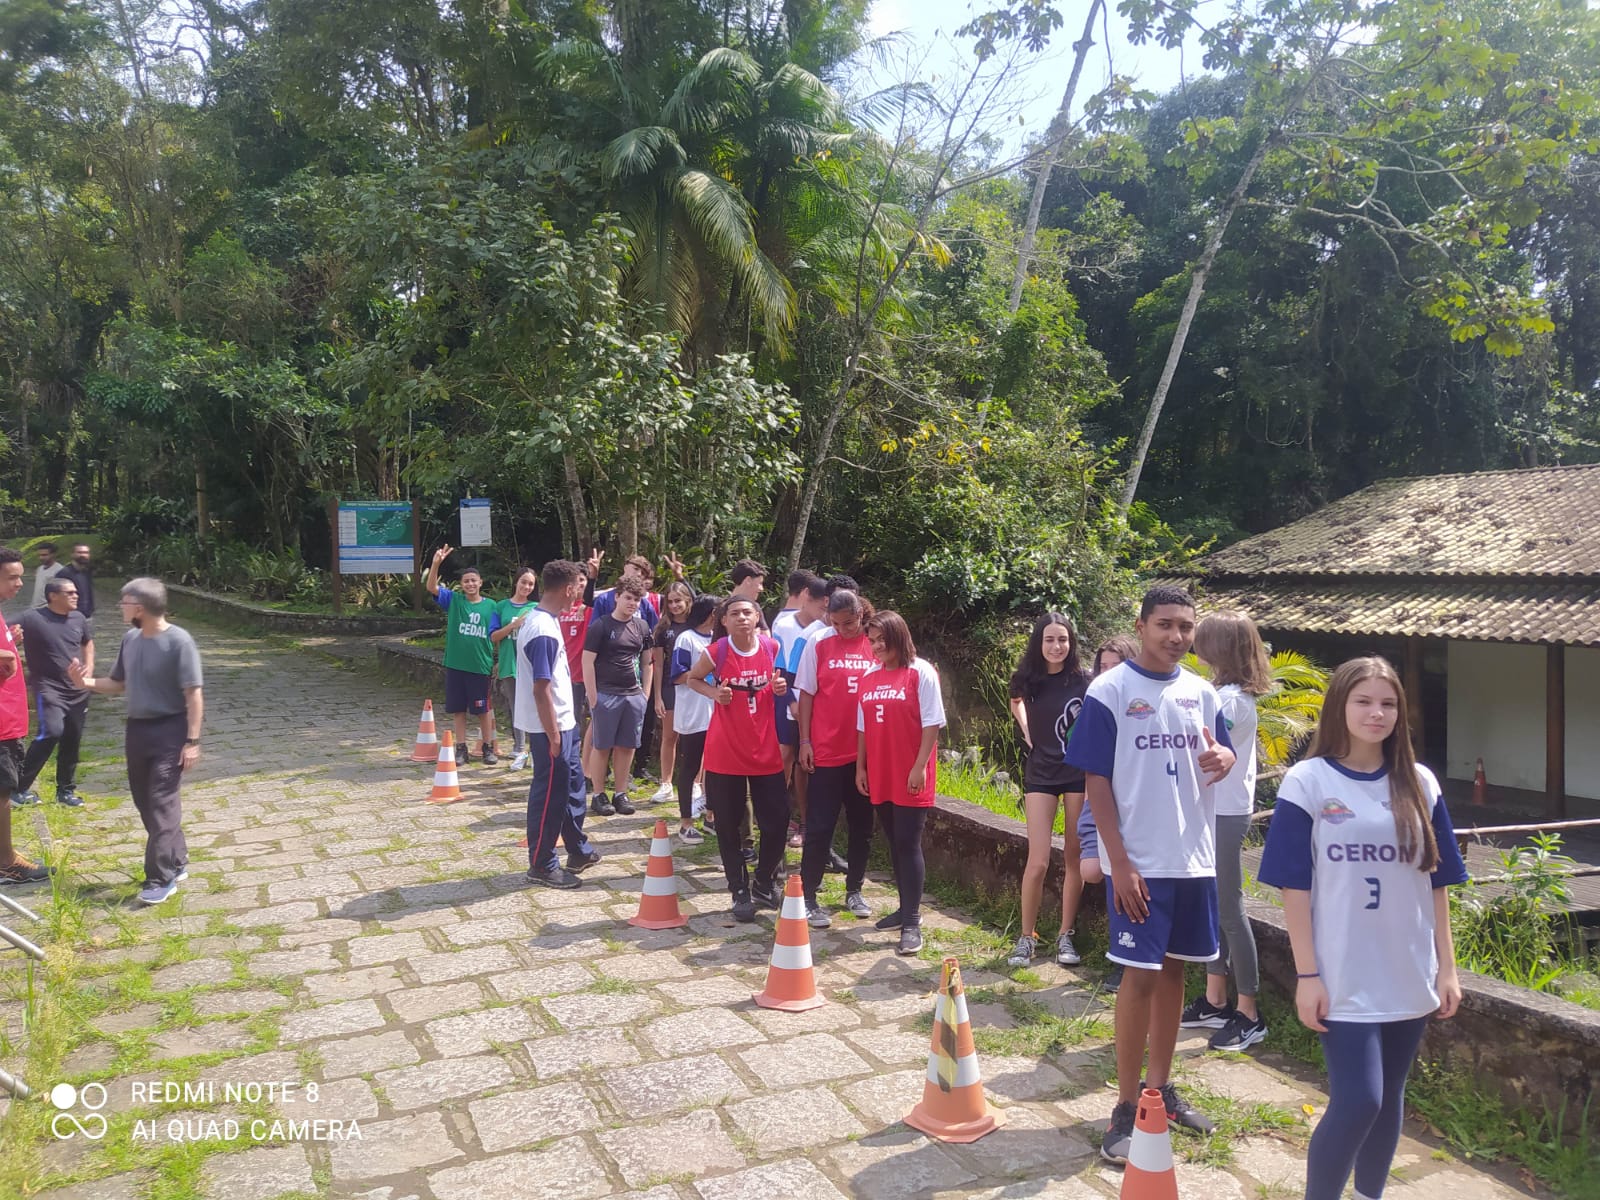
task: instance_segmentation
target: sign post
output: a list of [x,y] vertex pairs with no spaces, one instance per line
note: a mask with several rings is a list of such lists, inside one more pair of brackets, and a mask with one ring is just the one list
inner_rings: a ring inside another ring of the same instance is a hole
[[467,498],[460,501],[459,511],[460,531],[460,545],[464,547],[492,546],[491,501],[486,498]]
[[364,574],[416,574],[418,567],[415,510],[411,501],[330,501],[335,546],[334,587],[336,612],[342,610],[342,576]]

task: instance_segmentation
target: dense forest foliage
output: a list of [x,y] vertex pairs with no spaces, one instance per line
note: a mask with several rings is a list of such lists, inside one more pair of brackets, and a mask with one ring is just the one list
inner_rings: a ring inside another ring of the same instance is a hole
[[[1214,13],[1190,0],[976,2],[952,69],[900,38],[870,39],[867,0],[393,0],[11,0],[0,7],[0,396],[6,525],[91,520],[130,567],[310,596],[328,559],[327,499],[416,497],[431,541],[450,536],[454,501],[469,493],[494,497],[507,562],[585,550],[678,552],[705,575],[742,554],[851,570],[927,620],[976,626],[1050,601],[1103,625],[1136,569],[1281,522],[1384,475],[1582,460],[1600,454],[1600,42],[1595,11],[1580,0],[1261,0]],[[1164,97],[1104,75],[1108,23],[1169,54],[1198,35],[1207,70]],[[1058,119],[1017,145],[1020,68],[1045,52],[1076,66]]]

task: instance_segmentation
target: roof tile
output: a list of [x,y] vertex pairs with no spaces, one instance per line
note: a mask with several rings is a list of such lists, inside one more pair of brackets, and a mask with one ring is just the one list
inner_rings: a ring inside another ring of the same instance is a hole
[[1600,465],[1403,478],[1376,483],[1292,524],[1207,555],[1199,564],[1208,577],[1337,576],[1549,577],[1558,579],[1600,575]]

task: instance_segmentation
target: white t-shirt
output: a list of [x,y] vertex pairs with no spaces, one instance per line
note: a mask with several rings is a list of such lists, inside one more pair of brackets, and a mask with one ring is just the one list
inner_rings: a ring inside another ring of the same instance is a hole
[[1219,816],[1249,816],[1253,811],[1258,765],[1258,722],[1256,697],[1244,691],[1236,684],[1227,684],[1217,689],[1222,706],[1222,715],[1231,738],[1236,757],[1235,764],[1226,777],[1214,786],[1215,813]]
[[1068,765],[1109,779],[1118,810],[1119,831],[1132,867],[1149,878],[1190,878],[1215,876],[1214,789],[1205,782],[1197,760],[1208,749],[1201,730],[1211,730],[1218,743],[1232,747],[1216,690],[1200,676],[1177,667],[1168,677],[1153,674],[1126,660],[1092,680],[1064,758]]
[[1431,874],[1418,869],[1399,845],[1386,769],[1370,774],[1352,772],[1332,759],[1314,758],[1295,764],[1282,779],[1258,877],[1266,885],[1310,891],[1317,967],[1329,995],[1328,1019],[1353,1022],[1388,1022],[1425,1016],[1438,1008],[1433,889],[1466,881],[1467,876],[1436,778],[1423,766],[1416,767],[1438,844],[1439,864]]
[[[673,728],[680,735],[702,733],[708,730],[714,707],[714,701],[687,686],[681,685],[675,688],[672,714]],[[666,668],[668,680],[692,671],[706,651],[712,640],[711,636],[690,628],[680,633],[674,642]]]
[[516,728],[531,733],[544,733],[533,691],[533,681],[549,680],[557,725],[561,733],[576,727],[571,676],[562,633],[558,620],[540,605],[528,610],[517,635],[516,648],[518,667],[515,679],[513,722]]
[[819,631],[829,628],[824,620],[816,620],[802,627],[798,620],[798,610],[786,609],[775,615],[771,627],[771,636],[778,641],[781,651],[777,667],[793,675],[798,671],[802,650],[808,638]]

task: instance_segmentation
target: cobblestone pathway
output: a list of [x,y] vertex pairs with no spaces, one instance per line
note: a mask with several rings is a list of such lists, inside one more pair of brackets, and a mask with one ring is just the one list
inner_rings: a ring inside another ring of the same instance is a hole
[[[886,936],[846,916],[812,938],[827,1006],[798,1016],[754,1007],[771,947],[771,921],[735,927],[708,847],[678,859],[689,928],[655,933],[631,929],[653,815],[597,820],[594,837],[605,858],[571,894],[525,888],[519,839],[526,777],[476,766],[463,770],[463,803],[427,806],[428,770],[405,762],[420,699],[301,650],[200,629],[207,670],[206,759],[189,786],[186,824],[194,862],[179,899],[148,912],[128,905],[141,843],[113,749],[115,705],[97,700],[98,758],[83,783],[92,807],[70,817],[78,869],[89,871],[89,923],[108,947],[84,957],[104,1005],[65,1060],[66,1079],[105,1082],[110,1134],[102,1141],[36,1139],[37,1179],[51,1199],[107,1200],[172,1194],[171,1121],[200,1136],[240,1126],[188,1179],[205,1197],[260,1200],[287,1195],[452,1200],[626,1196],[654,1200],[817,1200],[839,1197],[1112,1197],[1120,1183],[1091,1153],[1111,1101],[1104,1033],[1048,1057],[983,1053],[983,1079],[1009,1119],[1003,1130],[967,1147],[936,1145],[898,1122],[922,1092],[936,960],[897,960]],[[1239,1139],[1226,1166],[1179,1165],[1185,1200],[1260,1200],[1301,1194],[1305,1127]],[[964,961],[975,1027],[1005,1032],[1021,1010],[1006,988],[1062,1017],[1092,1019],[1100,1010],[1091,980],[1044,965],[1048,988],[1019,984]],[[1199,1055],[1200,1041],[1186,1042],[1186,1078],[1216,1095],[1277,1106],[1292,1115],[1325,1099],[1291,1066]],[[1500,1198],[1523,1194],[1407,1139],[1392,1200]],[[359,1123],[360,1140],[270,1141],[273,1118]],[[135,1083],[217,1084],[215,1100],[135,1101]],[[300,1084],[291,1101],[225,1098],[227,1082]],[[954,940],[963,918],[934,905],[928,924]],[[867,895],[881,912],[893,896],[880,876]],[[135,1116],[154,1120],[154,1140],[133,1140]],[[16,955],[4,956],[0,974],[17,995]]]

